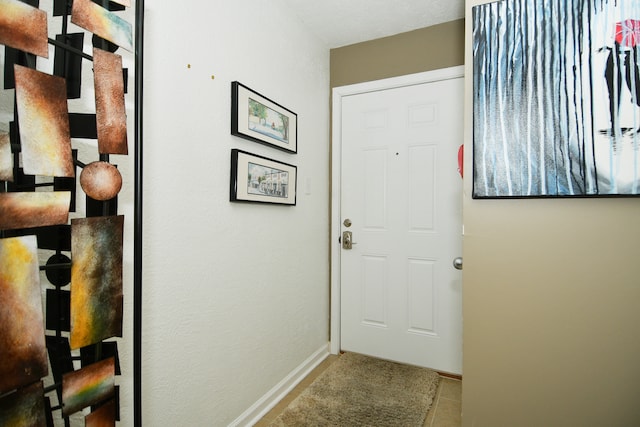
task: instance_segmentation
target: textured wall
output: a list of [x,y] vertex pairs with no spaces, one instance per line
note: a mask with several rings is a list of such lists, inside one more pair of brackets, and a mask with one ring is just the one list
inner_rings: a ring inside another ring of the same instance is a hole
[[[146,6],[144,201],[143,414],[144,425],[220,426],[229,424],[328,340],[328,142],[329,52],[308,33],[279,0],[267,2],[256,0],[198,2],[191,0],[184,2],[149,1]],[[230,84],[235,79],[298,113],[298,155],[293,155],[230,135]],[[238,148],[298,166],[298,194],[296,207],[229,203],[230,149]]]

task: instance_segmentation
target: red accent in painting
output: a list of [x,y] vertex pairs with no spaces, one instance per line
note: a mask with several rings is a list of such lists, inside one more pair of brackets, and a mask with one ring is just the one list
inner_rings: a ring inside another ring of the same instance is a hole
[[635,47],[640,41],[640,20],[632,19],[628,19],[621,22],[616,23],[615,36],[615,41],[622,46],[627,47]]

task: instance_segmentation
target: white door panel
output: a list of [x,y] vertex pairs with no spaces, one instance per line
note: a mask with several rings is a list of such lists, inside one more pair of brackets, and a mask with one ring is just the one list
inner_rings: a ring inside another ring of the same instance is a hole
[[462,141],[463,79],[458,78],[342,97],[341,172],[340,222],[348,218],[353,225],[341,229],[353,233],[353,249],[341,251],[340,293],[341,303],[341,349],[460,374],[462,356],[461,273],[453,268],[452,261],[461,254],[461,223],[462,181],[457,172],[457,150]]

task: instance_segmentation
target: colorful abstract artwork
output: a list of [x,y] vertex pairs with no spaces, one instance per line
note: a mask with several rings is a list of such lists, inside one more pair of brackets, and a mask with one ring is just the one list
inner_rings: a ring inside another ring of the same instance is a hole
[[0,230],[17,229],[39,227],[63,224],[67,224],[69,213],[69,207],[71,199],[71,193],[67,191],[56,191],[54,192],[34,192],[0,193]]
[[122,311],[123,307],[122,268],[123,233],[124,216],[119,216],[72,219],[71,225],[72,266],[71,273],[71,321],[70,342],[71,348],[75,349],[99,342],[110,337],[122,336]]
[[36,382],[48,374],[48,367],[43,318],[40,283],[39,264],[37,250],[37,241],[35,235],[0,239],[0,394]]
[[535,0],[504,0],[473,7],[473,167],[473,198],[517,197],[626,196],[640,194],[640,3],[636,0],[585,0],[545,3]]
[[[134,167],[134,159],[120,159],[118,169],[110,155],[125,155],[140,148],[138,133],[128,138],[127,119],[141,115],[141,101],[127,87],[129,76],[135,75],[136,87],[141,87],[141,44],[136,41],[135,51],[131,22],[142,23],[143,3],[121,0],[102,2],[95,0],[0,0],[0,74],[4,75],[0,92],[0,426],[114,426],[120,418],[120,393],[113,376],[130,375],[138,369],[135,357],[122,367],[118,358],[119,346],[133,339],[135,353],[141,329],[133,322],[123,336],[123,305],[131,302],[134,314],[140,309],[134,294],[123,295],[123,268],[139,271],[137,258],[123,266],[123,249],[141,242],[134,231],[138,224],[134,218],[130,234],[124,235],[124,216],[118,216],[120,206],[139,202],[139,195],[129,192],[120,200],[124,174],[135,173],[135,183],[142,179]],[[140,403],[128,389],[140,388],[136,382],[124,381],[124,394],[139,413]],[[135,2],[135,11],[127,10]]]
[[0,398],[0,426],[23,427],[43,427],[47,426],[45,407],[43,382],[39,381],[36,383]]
[[110,163],[98,161],[100,162],[93,162],[85,166],[82,171],[80,177],[80,183],[82,188],[88,196],[96,200],[103,201],[109,200],[116,197],[122,186],[122,176],[116,167]]
[[114,358],[109,358],[93,364],[76,371],[63,375],[62,393],[63,415],[68,416],[84,408],[101,402],[113,396],[115,392],[115,362]]
[[85,417],[85,427],[111,427],[115,426],[116,420],[116,402],[112,399],[93,411]]
[[60,177],[75,177],[75,170],[72,155],[69,125],[66,84],[64,79],[22,66],[15,65],[16,97],[24,170],[26,174]]
[[122,57],[118,55],[99,49],[93,49],[94,65],[94,82],[95,88],[98,147],[100,154],[128,154],[126,118],[126,113],[124,95],[124,85],[122,67]]
[[129,51],[133,51],[133,36],[131,24],[117,15],[98,5],[90,0],[74,0],[72,10],[71,21],[75,24]]
[[10,136],[6,133],[0,132],[0,180],[6,181],[13,182],[13,158],[11,150],[10,140]]
[[0,37],[0,43],[17,49],[43,57],[48,57],[48,37],[47,16],[45,12],[18,0],[0,0]]

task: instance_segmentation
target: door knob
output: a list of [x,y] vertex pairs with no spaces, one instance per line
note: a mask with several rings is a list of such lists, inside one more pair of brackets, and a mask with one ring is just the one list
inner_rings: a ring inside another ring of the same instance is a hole
[[352,239],[352,232],[350,231],[344,231],[342,234],[342,240],[341,238],[342,244],[342,248],[345,249],[350,250],[354,244],[356,244]]
[[463,268],[463,259],[462,257],[458,257],[453,260],[453,266],[458,270],[462,270]]

